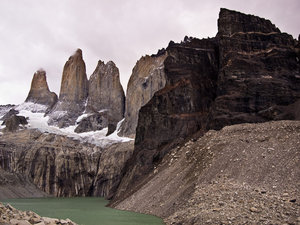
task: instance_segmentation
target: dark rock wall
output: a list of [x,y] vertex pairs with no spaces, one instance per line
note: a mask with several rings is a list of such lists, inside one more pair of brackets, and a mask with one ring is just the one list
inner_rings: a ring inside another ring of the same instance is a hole
[[289,35],[281,32],[269,21],[255,16],[247,15],[233,11],[221,9],[218,25],[219,32],[215,38],[202,40],[186,38],[184,42],[177,44],[171,42],[166,50],[168,55],[164,62],[164,70],[166,78],[166,84],[163,89],[157,92],[149,102],[140,109],[136,132],[135,149],[133,157],[127,164],[127,170],[123,179],[116,199],[130,195],[130,191],[147,182],[144,175],[152,171],[155,166],[169,150],[173,142],[178,142],[199,130],[202,134],[211,129],[220,129],[227,125],[242,123],[252,123],[283,119],[299,119],[300,99],[300,65],[297,53],[299,43]]
[[214,39],[208,40],[203,40],[193,39],[189,42],[181,44],[172,44],[166,49],[169,55],[164,62],[166,78],[166,83],[165,87],[156,93],[149,103],[142,107],[139,113],[139,120],[136,135],[135,145],[137,149],[155,149],[177,137],[185,137],[190,134],[195,132],[205,126],[206,122],[206,118],[210,107],[216,96],[216,85],[218,66],[217,51]]

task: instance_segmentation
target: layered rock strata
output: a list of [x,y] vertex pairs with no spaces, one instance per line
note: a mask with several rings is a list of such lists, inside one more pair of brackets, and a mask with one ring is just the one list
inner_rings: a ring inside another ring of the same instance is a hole
[[31,85],[30,90],[26,99],[25,102],[30,102],[39,104],[47,106],[49,110],[52,108],[57,101],[57,96],[54,92],[50,92],[47,82],[46,77],[46,72],[43,70],[39,70],[34,74]]
[[133,143],[126,143],[124,147],[118,146],[122,144],[116,144],[104,150],[99,147],[89,144],[85,144],[67,137],[48,133],[42,133],[36,130],[28,130],[30,129],[9,133],[5,133],[0,136],[0,168],[8,173],[17,174],[26,180],[37,186],[41,190],[51,195],[59,197],[84,196],[107,196],[111,195],[118,185],[121,179],[120,175],[125,163],[132,153],[133,149]]
[[127,88],[126,100],[125,119],[121,126],[121,130],[119,134],[123,136],[131,136],[135,134],[137,124],[138,120],[138,113],[141,107],[147,103],[153,96],[155,92],[159,90],[165,86],[164,60],[166,59],[167,55],[167,51],[161,50],[157,55],[147,56],[142,57],[136,64],[133,69],[132,74],[129,80]]
[[134,156],[127,162],[127,169],[120,188],[123,192],[123,196],[127,196],[143,184],[145,175],[153,171],[155,166],[173,146],[181,143],[184,139],[197,132],[200,136],[210,129],[220,129],[227,125],[242,123],[254,123],[272,120],[299,119],[300,79],[300,64],[297,55],[297,47],[299,43],[290,35],[281,32],[271,22],[261,18],[225,9],[221,9],[218,25],[219,32],[215,38],[202,39],[186,38],[184,42],[177,44],[171,42],[166,50],[167,56],[163,62],[166,83],[162,89],[156,92],[150,101],[139,110],[136,134]]
[[84,112],[85,108],[86,101],[88,96],[88,81],[86,73],[86,67],[82,56],[82,52],[79,48],[75,53],[75,54],[71,56],[64,66],[59,97],[58,101],[52,109],[49,114],[48,114],[50,118],[48,122],[50,124],[59,126],[60,128],[76,124],[75,123],[77,118]]

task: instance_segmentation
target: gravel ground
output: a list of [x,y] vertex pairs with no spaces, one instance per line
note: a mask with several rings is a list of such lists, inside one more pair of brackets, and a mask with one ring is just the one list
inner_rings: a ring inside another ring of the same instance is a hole
[[193,138],[181,146],[175,148],[153,169],[153,173],[146,177],[142,186],[132,195],[117,205],[117,208],[152,214],[162,217],[167,224],[300,224],[300,121],[277,121],[258,124],[240,124],[226,127],[219,131],[209,131],[203,137]]

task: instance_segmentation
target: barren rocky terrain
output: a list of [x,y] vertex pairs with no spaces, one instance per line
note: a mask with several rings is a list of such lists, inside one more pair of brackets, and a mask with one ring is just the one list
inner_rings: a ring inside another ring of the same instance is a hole
[[9,204],[5,206],[4,205],[0,203],[0,224],[3,225],[29,225],[33,224],[42,225],[77,225],[69,219],[57,219],[45,217],[41,217],[35,213],[30,211],[21,211],[16,209],[10,205]]
[[210,130],[201,138],[194,137],[181,146],[172,149],[154,169],[152,173],[144,179],[138,190],[125,200],[114,205],[118,208],[153,214],[164,218],[166,224],[283,224],[295,224],[300,223],[300,166],[300,121],[277,121],[258,124],[240,124],[226,127],[219,131]]

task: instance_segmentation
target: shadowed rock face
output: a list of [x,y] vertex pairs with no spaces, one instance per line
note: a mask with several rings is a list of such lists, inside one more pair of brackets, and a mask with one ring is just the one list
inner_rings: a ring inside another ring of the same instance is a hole
[[57,125],[60,127],[64,127],[74,125],[77,118],[81,115],[85,108],[85,104],[87,99],[88,93],[88,82],[86,74],[86,69],[85,64],[82,57],[82,52],[79,48],[75,53],[75,54],[71,56],[64,66],[61,84],[59,99],[56,105],[54,106],[49,115],[50,119],[49,119],[48,123],[52,125]]
[[198,131],[202,134],[211,129],[220,129],[225,126],[234,124],[263,122],[271,120],[294,119],[299,119],[300,79],[300,66],[297,52],[299,43],[290,35],[281,32],[271,22],[261,18],[223,9],[221,9],[218,25],[219,32],[215,38],[199,40],[187,37],[184,42],[177,44],[171,42],[166,50],[168,56],[163,62],[166,82],[163,88],[155,93],[151,100],[140,109],[138,117],[138,123],[136,131],[135,148],[133,157],[128,161],[127,168],[120,190],[125,190],[125,196],[131,190],[142,180],[144,175],[152,171],[154,167],[169,150],[173,143],[179,143],[184,139]]
[[48,106],[48,108],[51,108],[57,101],[57,96],[54,92],[50,92],[46,79],[46,72],[43,70],[38,70],[34,75],[32,81],[30,90],[25,102],[31,102]]
[[[285,33],[280,33],[279,29],[266,20],[256,17],[242,14],[232,11],[222,9],[220,13],[218,38],[220,67],[218,72],[217,91],[217,96],[210,110],[210,118],[207,129],[220,129],[226,125],[249,122],[264,122],[270,120],[297,119],[300,94],[300,68],[299,59],[297,59],[297,41],[292,36]],[[230,36],[224,35],[224,27],[228,27],[226,20],[229,14],[229,18],[240,18],[240,26],[233,27],[234,33]]]
[[132,74],[128,83],[127,89],[126,102],[125,119],[121,126],[121,130],[119,135],[128,136],[135,134],[138,118],[138,113],[141,107],[147,103],[153,96],[155,92],[159,90],[165,86],[164,61],[167,57],[167,53],[163,50],[161,53],[156,55],[148,56],[143,57],[138,61],[133,69]]
[[276,33],[280,33],[280,31],[275,25],[271,23],[271,21],[255,16],[251,15],[247,15],[242,13],[227,9],[221,8],[218,21],[218,35],[231,35],[238,32],[255,32],[270,33],[274,32]]
[[107,111],[109,115],[117,121],[119,121],[124,117],[125,101],[125,96],[120,80],[119,75],[119,71],[115,64],[111,60],[106,64],[100,60],[95,70],[91,76],[89,82],[89,95],[87,105],[87,112],[98,112],[103,110]]

